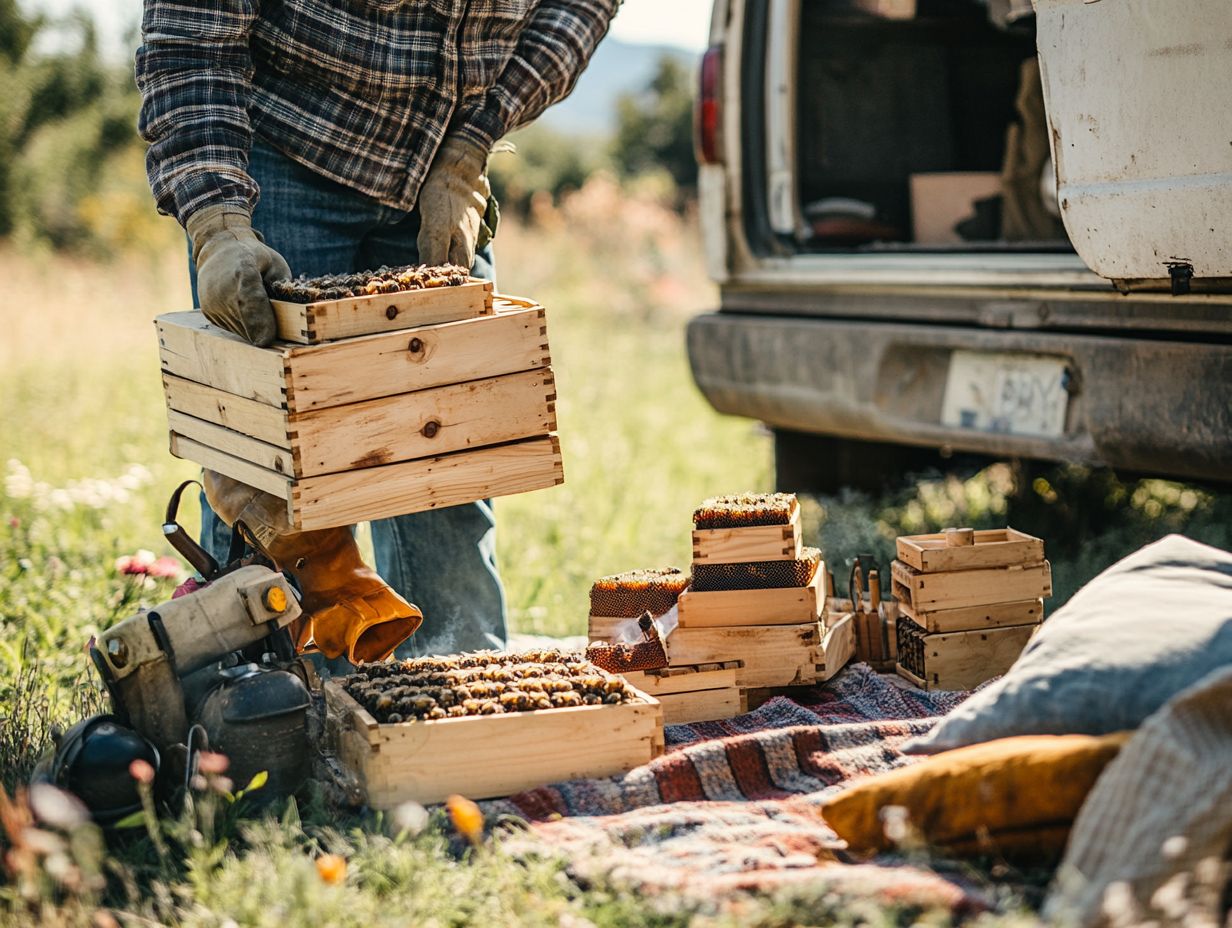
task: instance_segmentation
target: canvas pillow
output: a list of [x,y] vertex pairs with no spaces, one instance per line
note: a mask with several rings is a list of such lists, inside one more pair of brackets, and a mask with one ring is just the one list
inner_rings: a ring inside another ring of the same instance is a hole
[[823,803],[822,816],[855,854],[867,854],[892,848],[881,814],[887,806],[905,809],[907,823],[926,844],[957,854],[994,854],[1038,862],[1059,859],[1076,815],[1103,768],[1114,758],[1130,732],[1101,736],[1028,736],[1003,739],[939,754],[917,763],[859,781]]
[[1015,735],[1080,733],[1095,735],[1135,728],[1181,691],[1215,670],[1232,663],[1232,554],[1177,535],[1170,535],[1117,562],[1089,583],[1048,619],[1005,676],[971,696],[927,733],[903,744],[904,752],[929,754]]

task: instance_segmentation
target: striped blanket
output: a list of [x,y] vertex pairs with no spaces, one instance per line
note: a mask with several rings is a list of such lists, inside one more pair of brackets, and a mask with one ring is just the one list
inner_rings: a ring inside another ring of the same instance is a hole
[[978,892],[958,878],[893,859],[863,865],[847,861],[836,838],[817,813],[820,800],[852,778],[887,770],[912,761],[898,751],[898,744],[925,730],[966,695],[959,693],[925,693],[903,688],[857,663],[822,687],[774,698],[748,714],[726,721],[666,727],[667,754],[623,777],[556,784],[485,804],[487,817],[512,816],[530,823],[526,835],[506,845],[516,852],[552,850],[567,856],[573,876],[585,880],[600,877],[619,881],[644,894],[668,892],[716,903],[747,891],[766,892],[795,887],[824,893],[834,899],[966,912],[985,907]]

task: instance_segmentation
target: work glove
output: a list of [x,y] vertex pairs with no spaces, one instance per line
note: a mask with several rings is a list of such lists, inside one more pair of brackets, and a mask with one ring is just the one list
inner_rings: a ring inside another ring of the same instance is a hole
[[252,229],[250,212],[242,206],[223,204],[204,208],[193,213],[186,222],[186,228],[193,245],[193,256],[197,269],[198,294],[202,310],[209,321],[238,335],[257,346],[268,347],[276,336],[275,316],[266,291],[266,284],[292,276],[287,262]]
[[421,223],[417,241],[420,262],[430,265],[453,263],[469,270],[473,264],[476,251],[487,244],[495,232],[496,212],[486,171],[489,150],[465,138],[450,136],[442,143],[420,191],[418,202]]

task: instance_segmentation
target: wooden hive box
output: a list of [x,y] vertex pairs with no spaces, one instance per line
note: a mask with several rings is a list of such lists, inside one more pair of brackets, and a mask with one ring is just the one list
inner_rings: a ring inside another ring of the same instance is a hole
[[803,547],[800,520],[800,509],[798,505],[793,508],[791,519],[787,524],[707,529],[694,529],[692,533],[694,562],[718,563],[736,563],[799,559]]
[[1051,597],[1052,589],[1050,564],[1046,560],[1035,564],[959,570],[935,573],[924,573],[896,559],[892,564],[893,593],[905,613],[916,614]]
[[662,708],[656,699],[641,692],[637,703],[559,708],[498,715],[380,724],[334,680],[324,682],[328,716],[328,738],[341,763],[356,776],[367,806],[386,811],[404,802],[437,803],[456,793],[472,799],[499,798],[553,782],[619,775],[644,764],[664,751]]
[[899,675],[925,690],[968,690],[1007,671],[1039,628],[1039,624],[1000,627],[977,630],[930,634],[910,620],[900,615],[896,626]]
[[472,278],[461,285],[433,287],[315,302],[306,304],[274,299],[270,301],[275,315],[278,339],[306,345],[370,334],[472,318],[494,313],[493,286],[491,282]]
[[[848,617],[829,628],[818,621],[793,625],[754,625],[699,628],[676,628],[665,638],[671,666],[679,666],[740,661],[742,665],[736,672],[736,685],[743,688],[812,685],[829,679],[843,667],[854,653],[854,633]],[[610,640],[614,626],[592,617],[590,631],[591,640]]]
[[928,573],[1003,567],[1035,565],[1044,561],[1044,544],[1042,539],[1008,528],[987,530],[949,529],[941,533],[912,536],[900,536],[896,541],[897,559],[920,573]]
[[286,499],[292,524],[307,531],[544,488],[564,481],[556,429],[555,392],[543,308],[529,301],[497,297],[493,311],[472,318],[309,345],[279,344],[264,350],[209,324],[199,312],[175,313],[157,318],[172,453]]
[[658,699],[662,707],[665,724],[682,724],[731,718],[748,710],[745,691],[736,685],[737,670],[741,667],[741,661],[729,661],[724,663],[678,666],[653,671],[628,673],[623,675],[630,685]]
[[821,564],[808,584],[802,587],[794,587],[701,592],[686,590],[677,601],[680,628],[706,628],[749,625],[793,625],[814,622],[823,617],[825,610],[824,578],[826,574],[825,567]]

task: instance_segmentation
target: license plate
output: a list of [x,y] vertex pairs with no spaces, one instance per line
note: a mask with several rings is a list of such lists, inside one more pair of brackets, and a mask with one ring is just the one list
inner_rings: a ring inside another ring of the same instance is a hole
[[1066,360],[1046,356],[957,350],[952,354],[943,402],[942,425],[985,432],[1060,438],[1064,433],[1068,399],[1069,370]]

